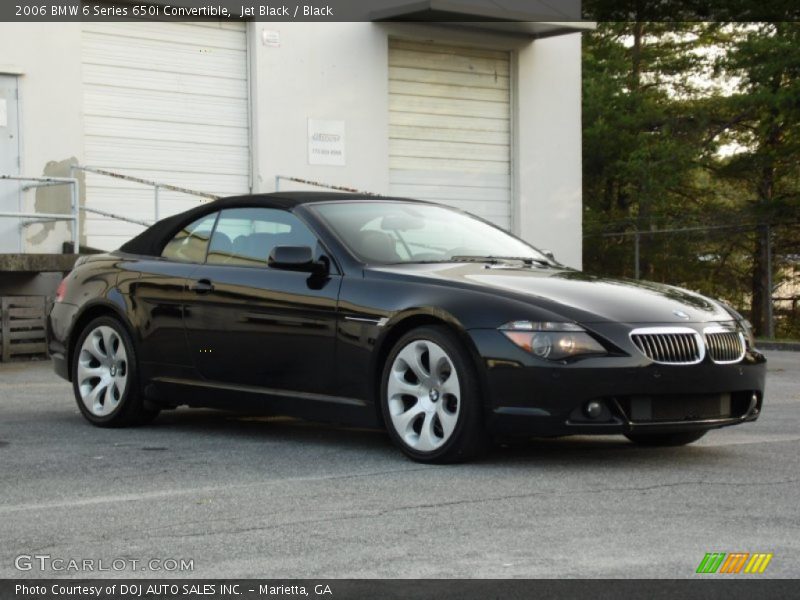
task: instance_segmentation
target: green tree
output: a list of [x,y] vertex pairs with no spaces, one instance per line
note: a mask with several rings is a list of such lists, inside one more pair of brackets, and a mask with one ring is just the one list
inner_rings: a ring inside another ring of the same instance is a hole
[[800,218],[800,25],[796,22],[767,22],[734,26],[726,51],[717,61],[718,72],[738,81],[736,92],[725,98],[725,112],[731,117],[717,136],[720,140],[737,144],[738,151],[719,165],[717,176],[740,186],[746,197],[740,209],[761,225],[760,234],[755,236],[752,251],[751,291],[752,297],[751,320],[759,333],[772,336],[769,320],[774,285],[769,283],[779,279],[780,270],[769,271],[769,255],[800,254],[800,242],[795,235],[784,235],[776,239],[768,224],[797,222]]
[[[800,253],[800,228],[777,224],[800,222],[800,82],[800,29],[796,22],[735,23],[684,23],[631,21],[599,23],[597,31],[584,36],[583,59],[584,154],[585,268],[595,273],[633,275],[633,238],[599,236],[602,232],[707,227],[699,231],[641,236],[641,277],[692,287],[749,309],[758,333],[771,335],[768,316],[771,303],[770,274],[775,284],[785,272],[780,259]],[[767,268],[769,252],[776,258],[772,274]]]
[[[685,220],[688,211],[693,214],[699,194],[696,173],[701,156],[705,152],[704,139],[709,112],[698,75],[708,68],[710,59],[702,52],[714,41],[718,26],[707,23],[661,23],[637,22],[599,23],[596,31],[585,36],[583,49],[584,187],[585,218],[588,232],[625,229],[650,230],[679,218]],[[641,275],[647,278],[656,278],[658,274],[655,259],[659,242],[652,236],[643,236],[641,244]],[[592,251],[587,256],[589,268],[604,270],[623,257],[613,249],[614,241],[607,241],[602,253]],[[630,256],[624,263],[633,265]]]

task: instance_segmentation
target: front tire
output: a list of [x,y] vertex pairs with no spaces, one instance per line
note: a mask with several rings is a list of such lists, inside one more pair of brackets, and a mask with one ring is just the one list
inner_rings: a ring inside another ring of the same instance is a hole
[[661,434],[625,434],[628,439],[638,445],[653,447],[667,447],[682,446],[690,444],[702,438],[707,432],[706,430],[700,431],[681,432]]
[[139,390],[137,374],[137,358],[132,340],[125,327],[115,318],[104,316],[92,320],[82,331],[75,346],[72,362],[72,378],[74,394],[79,408],[84,417],[94,425],[101,427],[121,427],[144,424],[154,419],[160,411],[145,408]]
[[480,390],[473,364],[461,341],[447,327],[429,326],[412,330],[400,338],[388,356],[381,379],[381,405],[386,427],[393,442],[411,459],[424,463],[449,463],[465,461],[480,454],[486,446]]

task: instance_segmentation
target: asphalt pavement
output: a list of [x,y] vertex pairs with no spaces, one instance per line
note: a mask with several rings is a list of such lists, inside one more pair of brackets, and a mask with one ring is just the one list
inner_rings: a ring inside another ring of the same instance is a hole
[[[406,460],[382,432],[336,428],[287,419],[244,417],[211,411],[182,409],[162,414],[153,425],[136,429],[104,430],[91,426],[79,415],[69,384],[54,376],[48,362],[0,363],[0,577],[256,577],[260,578],[565,577],[691,578],[706,552],[766,552],[775,555],[762,577],[797,577],[800,567],[800,353],[768,351],[769,367],[767,398],[761,418],[755,423],[714,431],[691,447],[659,449],[638,448],[620,436],[535,440],[495,449],[479,463],[453,466],[423,466]],[[68,560],[91,561],[112,571],[73,571]],[[181,572],[170,560],[192,562],[193,570]]]

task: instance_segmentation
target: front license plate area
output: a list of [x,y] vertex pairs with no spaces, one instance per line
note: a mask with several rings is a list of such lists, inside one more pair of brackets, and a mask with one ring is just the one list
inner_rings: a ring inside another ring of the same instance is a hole
[[645,396],[634,396],[629,398],[622,404],[628,404],[626,410],[631,422],[697,421],[710,419],[731,418],[732,412],[731,393],[721,394]]

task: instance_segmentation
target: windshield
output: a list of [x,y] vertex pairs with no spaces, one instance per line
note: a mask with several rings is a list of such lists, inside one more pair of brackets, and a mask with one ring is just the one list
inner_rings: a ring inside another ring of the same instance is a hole
[[528,262],[551,263],[541,252],[502,230],[460,211],[439,206],[406,202],[362,201],[315,204],[311,207],[361,260],[370,264],[385,264],[435,262],[466,262],[474,260],[497,260],[518,259]]

